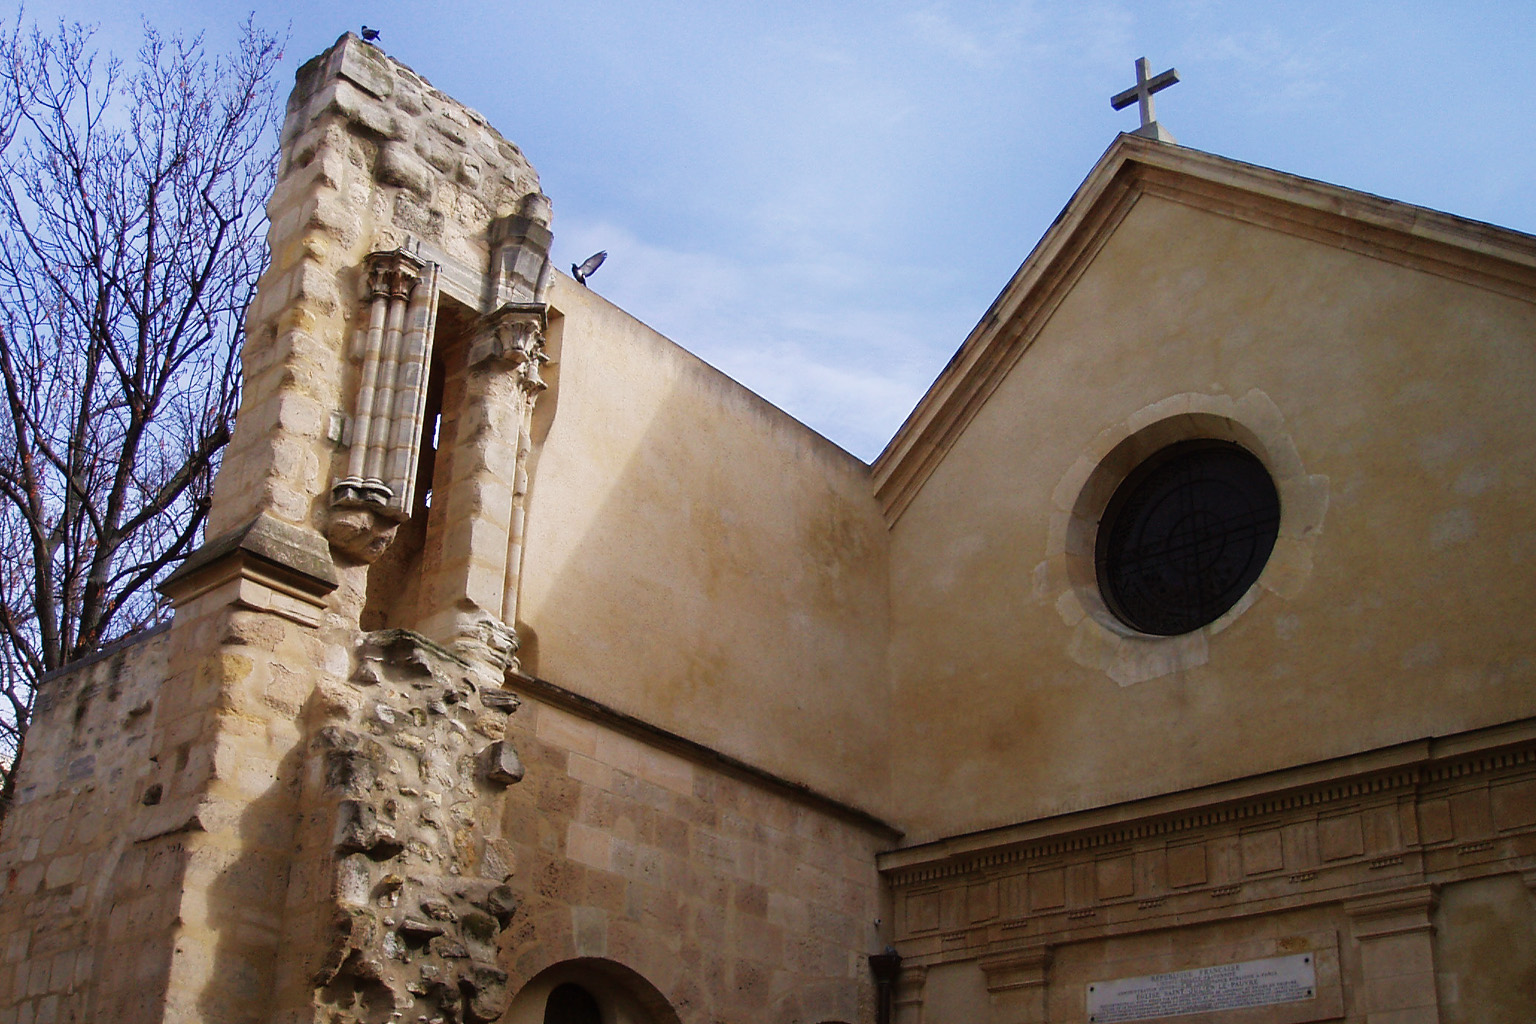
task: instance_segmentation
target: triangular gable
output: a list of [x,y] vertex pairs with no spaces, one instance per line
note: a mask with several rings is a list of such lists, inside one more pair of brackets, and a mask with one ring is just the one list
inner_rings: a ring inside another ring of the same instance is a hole
[[896,521],[981,406],[1025,352],[1066,295],[1141,195],[1148,194],[1431,273],[1464,281],[1536,304],[1536,237],[1479,222],[1182,147],[1123,134],[1118,136],[871,467],[876,491],[888,523]]

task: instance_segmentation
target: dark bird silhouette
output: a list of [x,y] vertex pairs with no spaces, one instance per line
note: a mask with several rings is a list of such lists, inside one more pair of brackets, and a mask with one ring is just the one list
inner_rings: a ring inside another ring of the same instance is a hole
[[572,264],[572,274],[576,281],[586,286],[587,280],[603,263],[607,255],[606,251],[601,251],[589,257],[580,265]]
[[375,42],[379,39],[381,34],[379,30],[370,28],[364,24],[361,33],[362,39],[367,42]]

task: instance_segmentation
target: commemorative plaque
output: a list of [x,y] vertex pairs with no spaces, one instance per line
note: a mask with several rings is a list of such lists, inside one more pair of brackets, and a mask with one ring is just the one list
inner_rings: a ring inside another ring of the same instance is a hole
[[1110,1024],[1224,1010],[1246,1008],[1311,999],[1316,995],[1316,973],[1313,953],[1306,953],[1136,977],[1094,982],[1087,985],[1088,1020],[1094,1024]]

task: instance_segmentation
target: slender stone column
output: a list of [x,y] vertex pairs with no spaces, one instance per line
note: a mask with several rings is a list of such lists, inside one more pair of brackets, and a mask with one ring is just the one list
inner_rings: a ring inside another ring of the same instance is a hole
[[354,502],[387,505],[393,495],[383,476],[385,450],[389,445],[390,409],[393,399],[401,336],[411,295],[421,277],[423,261],[402,250],[372,253],[367,259],[370,297],[370,318],[364,346],[364,363],[357,399],[346,475],[333,486],[333,499],[339,504]]
[[444,523],[449,524],[443,547],[425,632],[474,660],[510,663],[517,644],[513,628],[521,553],[523,501],[526,495],[529,429],[534,401],[545,386],[540,376],[547,313],[544,304],[508,304],[484,318],[469,348],[460,418],[451,445],[452,480],[446,483]]
[[537,373],[538,364],[544,357],[540,350],[524,363],[520,372],[524,374],[523,390],[526,397],[518,426],[509,535],[501,611],[503,622],[516,627],[529,479],[528,465],[532,449],[531,435],[533,411],[538,392],[547,387]]
[[401,249],[373,253],[368,257],[369,323],[362,342],[362,370],[353,419],[346,472],[332,487],[332,510],[326,536],[337,549],[361,561],[372,562],[393,539],[398,524],[411,516],[437,305],[438,268]]
[[417,468],[425,423],[424,419],[437,311],[439,267],[428,263],[407,310],[394,377],[393,403],[389,404],[380,401],[375,404],[389,420],[390,435],[382,474],[392,493],[389,509],[400,518],[409,517],[413,511]]

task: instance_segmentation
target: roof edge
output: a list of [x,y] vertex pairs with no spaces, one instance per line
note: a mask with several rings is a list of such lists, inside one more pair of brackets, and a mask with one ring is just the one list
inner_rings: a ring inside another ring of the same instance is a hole
[[1057,305],[1139,197],[1149,193],[1440,274],[1467,280],[1536,304],[1536,236],[1188,148],[1123,134],[1115,139],[871,466],[875,493],[889,525],[894,525],[976,412],[1044,326]]

